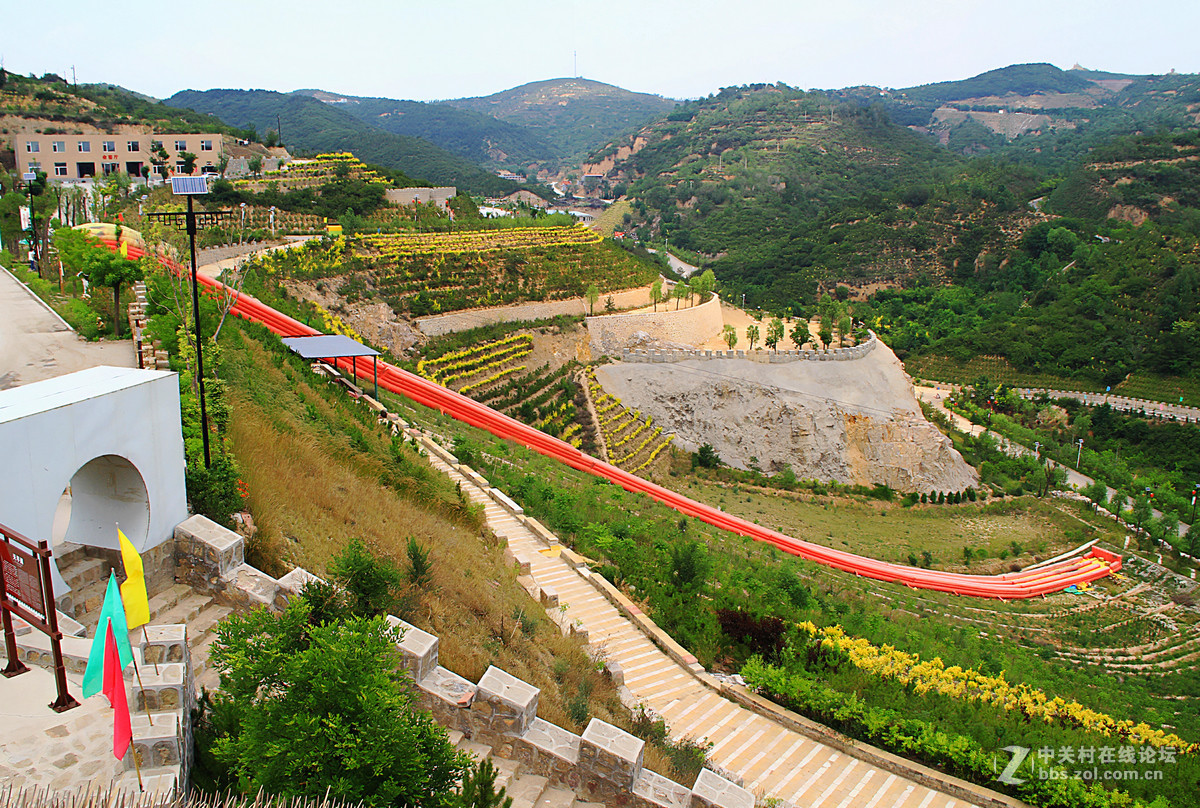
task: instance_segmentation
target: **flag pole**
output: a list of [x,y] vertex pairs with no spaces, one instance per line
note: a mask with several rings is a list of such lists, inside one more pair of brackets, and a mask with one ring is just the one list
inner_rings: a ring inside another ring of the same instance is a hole
[[[143,635],[146,645],[149,645],[150,642],[144,624],[142,627]],[[155,670],[155,674],[158,676],[159,672],[156,660],[151,660]]]
[[145,690],[141,680],[139,667],[135,657],[133,663],[134,669],[142,699],[142,703],[146,710],[146,715],[151,726],[153,726],[153,721],[151,712],[149,709],[145,694]]
[[140,792],[144,792],[144,787],[140,770],[140,764],[138,760],[138,755],[136,745],[131,743],[130,746],[130,753],[134,763],[138,781]]

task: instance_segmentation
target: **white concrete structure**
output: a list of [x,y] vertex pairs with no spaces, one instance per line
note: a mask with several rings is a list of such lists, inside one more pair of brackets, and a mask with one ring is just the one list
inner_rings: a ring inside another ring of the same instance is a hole
[[0,394],[0,522],[34,540],[51,540],[55,511],[68,484],[72,490],[71,513],[65,539],[79,544],[117,549],[116,522],[140,552],[171,538],[176,525],[188,517],[184,475],[185,464],[177,373],[101,366],[6,390]]

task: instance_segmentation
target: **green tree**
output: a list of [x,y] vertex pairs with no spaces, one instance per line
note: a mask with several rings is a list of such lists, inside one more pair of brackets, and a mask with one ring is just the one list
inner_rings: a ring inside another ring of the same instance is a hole
[[797,319],[790,333],[790,338],[797,349],[800,349],[811,338],[808,327],[808,321],[802,317]]
[[716,468],[720,466],[722,462],[714,448],[711,444],[706,443],[701,445],[694,456],[696,465],[705,468]]
[[837,329],[840,341],[844,343],[846,337],[850,335],[852,331],[852,321],[849,315],[843,314],[837,319]]
[[1131,514],[1136,528],[1140,530],[1142,526],[1152,515],[1152,507],[1149,500],[1145,497],[1137,497],[1134,502]]
[[689,285],[685,282],[680,282],[675,284],[674,288],[672,290],[672,296],[676,302],[676,310],[678,310],[681,302],[690,295],[691,290]]
[[193,153],[185,151],[179,155],[179,159],[182,164],[182,173],[191,175],[195,170],[196,166],[197,156]]
[[248,161],[248,168],[252,175],[256,177],[260,175],[263,167],[263,159],[260,155],[256,155]]
[[755,344],[760,339],[760,330],[758,324],[750,324],[746,330],[746,334],[750,350],[754,350]]
[[144,270],[141,262],[126,258],[102,245],[94,244],[81,254],[81,269],[90,283],[99,286],[106,286],[112,288],[114,299],[114,335],[119,337],[121,332],[120,325],[122,320],[120,302],[120,289],[122,285],[140,280],[144,277]]
[[650,296],[654,311],[656,311],[658,302],[662,299],[663,282],[661,277],[655,279],[651,286]]
[[768,348],[778,351],[778,344],[783,339],[785,331],[784,325],[781,319],[777,318],[773,318],[768,325],[767,330],[766,337],[764,341]]
[[281,615],[261,608],[245,615],[232,615],[220,625],[211,655],[221,676],[221,689],[213,699],[214,726],[221,727],[213,744],[213,757],[228,766],[243,792],[318,799],[327,795],[368,806],[419,805],[423,808],[448,808],[454,804],[453,785],[467,771],[468,759],[450,745],[443,729],[413,703],[413,689],[396,647],[401,635],[380,617],[314,624],[305,598],[296,598]]
[[506,793],[506,787],[501,787],[498,792],[495,787],[496,771],[490,758],[485,758],[465,775],[460,788],[454,799],[454,808],[511,808],[513,800]]
[[732,324],[726,324],[723,328],[722,335],[723,341],[728,345],[729,350],[733,350],[738,341],[738,335],[737,330]]
[[599,290],[596,284],[592,283],[587,288],[585,292],[585,297],[589,305],[590,314],[594,315],[594,307],[599,298],[600,294]]
[[418,542],[417,538],[409,536],[406,551],[409,564],[407,572],[407,576],[410,583],[418,588],[423,589],[428,587],[432,581],[432,575],[433,565],[429,558],[428,550]]
[[349,608],[353,614],[363,617],[383,615],[393,609],[398,602],[398,588],[401,582],[401,573],[389,559],[378,557],[370,552],[361,539],[354,537],[349,540],[341,552],[331,560],[328,568],[331,579],[345,591]]

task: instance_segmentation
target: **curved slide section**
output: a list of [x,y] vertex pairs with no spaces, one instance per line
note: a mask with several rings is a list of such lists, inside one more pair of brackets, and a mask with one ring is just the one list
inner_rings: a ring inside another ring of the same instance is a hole
[[[648,495],[675,510],[719,528],[770,544],[785,552],[855,575],[917,588],[967,596],[1006,599],[1028,598],[1060,591],[1069,586],[1088,583],[1121,570],[1121,556],[1094,547],[1085,555],[1036,569],[998,575],[975,575],[938,571],[880,561],[790,537],[696,501],[589,456],[566,443],[458,393],[382,361],[378,367],[378,385],[504,439],[513,440],[541,454],[618,485],[627,490]],[[309,336],[322,333],[287,316],[248,295],[240,294],[232,310],[235,315],[262,324],[279,336]],[[219,282],[200,275],[200,283],[214,290],[223,287]],[[371,378],[370,366],[358,366],[359,377]],[[350,359],[338,360],[339,368],[352,373]],[[142,251],[131,246],[127,249],[131,258]]]

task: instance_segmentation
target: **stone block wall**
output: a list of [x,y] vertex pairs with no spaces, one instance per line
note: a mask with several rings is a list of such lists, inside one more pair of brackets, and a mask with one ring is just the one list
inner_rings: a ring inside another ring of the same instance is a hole
[[778,351],[760,350],[751,351],[735,350],[633,349],[625,348],[620,355],[623,361],[649,363],[656,363],[737,358],[767,364],[775,364],[802,361],[845,361],[861,358],[871,352],[877,346],[877,336],[871,331],[869,339],[855,346],[822,350],[782,350]]
[[666,341],[689,344],[701,344],[721,334],[724,323],[719,298],[714,294],[707,302],[677,311],[665,309],[659,311],[590,316],[585,319],[593,349],[612,355],[620,355],[623,348],[635,333],[642,332]]

